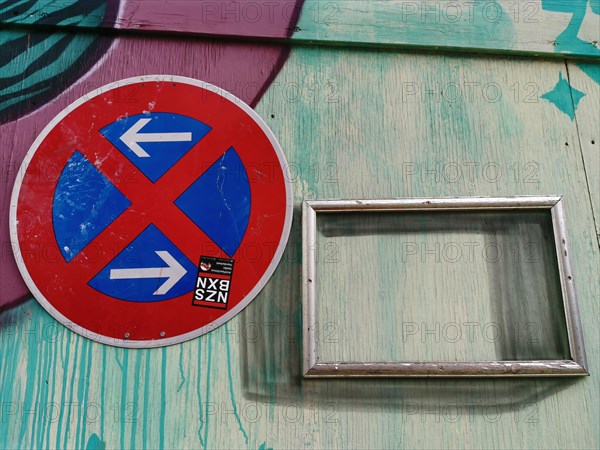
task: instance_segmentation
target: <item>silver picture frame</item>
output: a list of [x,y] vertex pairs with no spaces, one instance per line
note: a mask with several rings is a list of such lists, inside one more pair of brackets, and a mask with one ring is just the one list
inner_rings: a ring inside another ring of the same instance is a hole
[[[303,235],[303,300],[303,376],[308,378],[361,377],[494,377],[583,376],[588,375],[583,336],[572,272],[562,197],[558,196],[519,196],[515,197],[482,197],[352,200],[318,200],[304,201],[302,221]],[[342,361],[321,361],[317,352],[317,332],[316,301],[324,301],[317,299],[317,215],[325,213],[348,212],[436,211],[528,210],[533,209],[550,209],[556,250],[568,340],[571,359],[559,360],[533,360],[454,362],[394,361],[370,362]]]

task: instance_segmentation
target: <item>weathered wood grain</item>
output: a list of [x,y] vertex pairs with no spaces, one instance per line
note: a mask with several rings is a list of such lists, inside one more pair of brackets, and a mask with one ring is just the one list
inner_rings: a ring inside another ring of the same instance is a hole
[[596,228],[600,245],[600,107],[598,99],[600,92],[600,64],[585,63],[575,64],[568,63],[570,81],[573,87],[586,95],[581,100],[575,113],[575,119],[579,132],[579,146],[585,166],[589,192],[595,219]]
[[463,50],[485,52],[533,53],[550,55],[600,57],[598,46],[600,34],[597,15],[600,11],[586,8],[586,1],[523,1],[507,0],[481,1],[383,1],[379,2],[350,0],[341,2],[309,1],[305,3],[294,40],[299,40],[360,45],[429,48],[440,50]]
[[[151,32],[171,32],[239,38],[258,38],[270,40],[291,40],[297,43],[372,46],[382,46],[398,48],[424,48],[448,51],[464,51],[518,53],[551,56],[600,58],[600,29],[599,22],[600,7],[597,0],[534,0],[525,2],[518,0],[439,1],[429,0],[372,1],[368,0],[271,0],[157,1],[123,0],[106,14],[100,11],[94,13],[101,23],[82,21],[56,22],[54,18],[61,7],[66,11],[78,7],[78,2],[66,0],[62,2],[44,0],[32,3],[26,14],[22,15],[24,6],[8,6],[2,20],[6,23],[62,26],[91,27],[97,26]],[[13,16],[8,13],[15,11],[19,13]]]
[[257,1],[245,0],[241,1],[223,0],[212,1],[198,0],[141,1],[137,0],[96,0],[83,2],[75,0],[39,0],[27,3],[10,2],[0,7],[0,20],[3,24],[81,28],[116,28],[124,30],[152,31],[221,36],[254,37],[281,39],[289,37],[292,33],[302,9],[303,0]]
[[[256,108],[278,137],[290,164],[297,207],[304,198],[324,198],[559,194],[564,196],[573,265],[592,376],[583,379],[475,380],[305,380],[301,379],[300,222],[296,214],[288,248],[276,273],[257,299],[238,317],[208,335],[180,345],[161,349],[134,351],[103,346],[66,331],[32,301],[0,314],[0,448],[349,448],[597,448],[599,444],[599,336],[598,277],[600,262],[576,122],[540,95],[550,92],[566,69],[563,62],[411,54],[388,51],[296,47],[284,68]],[[453,318],[456,294],[470,287],[435,277],[445,291],[443,304],[424,302],[415,314]],[[347,302],[336,306],[392,330],[391,317],[372,316],[373,311],[353,311]],[[356,354],[371,354],[375,332],[365,328]],[[118,77],[118,63],[100,69],[106,78]],[[473,355],[489,351],[480,340],[467,350]],[[417,299],[421,289],[414,280],[405,296]],[[374,252],[381,260],[393,256],[384,245]],[[350,268],[342,259],[332,268],[342,274]],[[345,343],[340,331],[328,337]],[[553,343],[541,340],[542,351]],[[460,166],[463,174],[456,178],[455,166]],[[392,342],[381,350],[391,352]],[[335,316],[324,321],[341,321]]]

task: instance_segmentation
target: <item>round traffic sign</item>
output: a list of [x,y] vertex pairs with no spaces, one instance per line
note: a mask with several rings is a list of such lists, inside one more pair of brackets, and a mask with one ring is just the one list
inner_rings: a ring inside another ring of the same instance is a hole
[[285,157],[274,135],[253,109],[228,92],[210,84],[183,77],[159,75],[130,78],[99,88],[66,108],[39,135],[26,156],[13,191],[10,213],[10,231],[18,267],[33,295],[52,316],[76,332],[106,344],[127,347],[157,347],[187,340],[208,332],[240,312],[264,287],[280,260],[288,238],[292,220],[293,198]]

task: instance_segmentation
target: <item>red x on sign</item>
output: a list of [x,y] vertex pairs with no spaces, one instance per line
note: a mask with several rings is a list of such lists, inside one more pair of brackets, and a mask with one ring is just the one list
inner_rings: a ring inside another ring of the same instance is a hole
[[257,295],[273,273],[283,253],[291,225],[293,202],[286,162],[276,139],[261,118],[241,100],[207,83],[175,76],[155,76],[127,79],[99,89],[69,106],[44,129],[27,155],[14,189],[11,207],[11,230],[18,267],[35,297],[50,314],[75,331],[100,342],[129,347],[151,347],[181,342],[209,331],[237,314]]

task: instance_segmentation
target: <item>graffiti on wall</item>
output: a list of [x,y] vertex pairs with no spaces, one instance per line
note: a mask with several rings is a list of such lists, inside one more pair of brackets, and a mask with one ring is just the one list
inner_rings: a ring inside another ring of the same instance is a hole
[[572,0],[567,2],[563,0],[542,0],[542,8],[547,11],[559,13],[569,13],[573,15],[567,26],[555,39],[555,50],[560,52],[575,53],[579,51],[585,53],[589,52],[592,46],[591,50],[598,55],[600,55],[600,49],[597,42],[594,44],[583,39],[579,36],[585,19],[587,14],[596,15],[600,15],[600,0]]
[[[600,55],[600,48],[597,43],[591,43],[579,37],[580,32],[586,16],[593,16],[596,21],[600,20],[596,15],[600,15],[600,0],[578,0],[567,2],[556,0],[542,0],[542,8],[547,11],[559,13],[571,13],[572,17],[567,26],[556,38],[554,43],[556,51],[571,53],[592,51]],[[572,120],[576,119],[575,114],[581,100],[585,97],[585,93],[573,87],[567,77],[561,72],[557,83],[553,89],[542,96],[542,98],[552,103]],[[600,84],[600,69],[599,65],[582,63],[577,66],[596,82]]]
[[[9,122],[36,109],[45,104],[88,72],[107,50],[110,44],[109,40],[90,33],[48,32],[31,33],[24,30],[7,30],[0,33],[0,123]],[[114,11],[118,6],[117,2],[105,0],[74,1],[73,4],[61,3],[59,8],[44,17],[47,22],[55,24],[65,23],[82,24],[93,27],[99,25],[104,16],[114,15]],[[37,2],[26,7],[18,2],[6,2],[0,10],[0,22],[10,18],[29,22],[33,24],[42,19],[36,10]]]
[[[210,2],[187,0],[165,2],[132,0],[33,0],[27,1],[7,0],[0,5],[0,23],[19,23],[0,32],[0,161],[0,239],[2,264],[0,268],[0,308],[28,294],[16,267],[8,234],[7,212],[12,185],[24,155],[43,126],[69,103],[97,88],[118,79],[149,74],[173,74],[201,79],[226,89],[253,106],[261,99],[287,60],[290,50],[289,44],[260,43],[245,39],[233,40],[160,35],[149,37],[129,33],[101,32],[97,30],[145,28],[189,32],[193,29],[204,34],[217,33],[220,29],[225,35],[264,36],[286,39],[293,36],[297,26],[325,30],[343,22],[352,22],[352,8],[341,9],[338,3],[316,4],[311,0],[284,0],[263,3],[270,8],[259,15],[233,0]],[[563,53],[584,53],[583,46],[600,54],[600,49],[583,36],[586,21],[597,20],[600,13],[600,0],[541,0],[541,7],[546,13],[566,18],[565,27],[555,38],[555,51]],[[589,101],[584,92],[571,85],[567,74],[559,73],[556,87],[542,96],[573,120],[580,101]],[[502,32],[506,41],[513,41],[515,23],[504,13],[500,22],[483,21],[476,26],[482,36]],[[473,45],[459,40],[464,33],[454,33],[455,28],[463,25],[441,21],[436,25],[460,44]],[[600,84],[599,65],[579,63],[578,67]],[[402,27],[392,30],[396,39],[412,32],[408,22],[402,22]],[[48,29],[53,26],[78,27],[78,31]],[[495,0],[484,4],[503,9]],[[306,13],[302,23],[299,15],[304,6]],[[383,16],[373,23],[381,23]],[[415,23],[419,30],[422,23]]]

